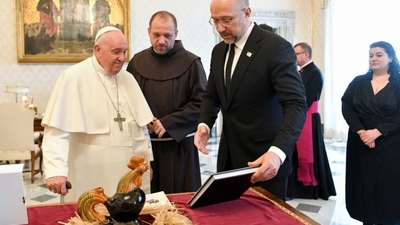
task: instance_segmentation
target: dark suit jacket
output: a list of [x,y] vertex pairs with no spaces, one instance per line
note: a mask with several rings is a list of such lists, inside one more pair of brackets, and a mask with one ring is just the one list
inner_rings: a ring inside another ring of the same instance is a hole
[[293,48],[290,43],[278,35],[263,30],[255,25],[244,47],[237,64],[232,78],[229,99],[226,95],[224,81],[224,64],[228,45],[223,42],[216,45],[213,49],[209,77],[205,95],[203,95],[199,123],[205,123],[212,128],[218,113],[221,109],[223,117],[223,129],[219,147],[217,170],[220,171],[224,169],[228,150],[231,156],[233,167],[237,168],[247,166],[247,162],[255,160],[263,154],[273,145],[284,151],[287,157],[274,179],[286,178],[291,172],[290,162],[295,143],[302,129],[305,119],[305,114],[307,110],[304,87],[296,67],[296,58]]

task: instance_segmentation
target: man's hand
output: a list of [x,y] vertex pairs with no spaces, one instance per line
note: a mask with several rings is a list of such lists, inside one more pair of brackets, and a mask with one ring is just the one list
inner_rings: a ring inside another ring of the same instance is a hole
[[147,125],[147,126],[149,134],[150,134],[154,133],[154,129],[153,122],[152,122],[148,124]]
[[154,132],[158,135],[158,138],[162,138],[162,136],[166,133],[166,129],[165,129],[160,121],[160,120],[155,117],[153,119],[153,128]]
[[252,162],[248,162],[248,166],[252,167],[255,166],[260,166],[260,168],[253,174],[251,178],[251,182],[253,183],[270,180],[271,179],[277,175],[275,174],[277,174],[281,164],[281,160],[278,155],[270,151],[268,151],[256,160]]
[[209,153],[206,148],[206,145],[208,141],[210,136],[209,135],[207,128],[204,126],[199,126],[197,131],[195,134],[194,139],[194,143],[198,150],[204,154],[209,154]]
[[63,176],[54,176],[56,177],[51,177],[45,180],[48,188],[51,192],[60,194],[65,195],[68,193],[68,189],[66,187],[67,178]]

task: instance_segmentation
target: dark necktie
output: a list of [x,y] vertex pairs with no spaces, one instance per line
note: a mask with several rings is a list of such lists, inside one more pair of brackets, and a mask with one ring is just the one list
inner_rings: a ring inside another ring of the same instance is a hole
[[230,44],[230,48],[228,60],[226,66],[225,73],[226,91],[228,97],[228,95],[230,86],[232,65],[233,64],[233,60],[235,53],[235,44]]

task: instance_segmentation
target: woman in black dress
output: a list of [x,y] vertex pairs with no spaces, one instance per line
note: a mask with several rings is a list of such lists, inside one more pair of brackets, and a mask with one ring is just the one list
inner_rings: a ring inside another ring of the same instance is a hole
[[400,96],[399,62],[391,44],[382,41],[370,44],[369,57],[369,70],[366,74],[358,76],[350,83],[342,98],[342,113],[349,126],[347,145],[346,172],[346,207],[351,217],[361,221],[365,224],[400,224]]

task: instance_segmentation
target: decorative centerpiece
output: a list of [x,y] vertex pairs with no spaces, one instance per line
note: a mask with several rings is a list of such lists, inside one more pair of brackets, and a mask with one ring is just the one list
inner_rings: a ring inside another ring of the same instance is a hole
[[[140,220],[139,215],[145,203],[146,195],[140,188],[142,184],[141,178],[144,172],[146,172],[149,168],[143,156],[131,156],[128,166],[131,170],[121,177],[115,195],[111,197],[106,196],[102,187],[99,187],[85,192],[78,198],[78,214],[83,221],[92,222],[99,222],[105,224],[117,224],[142,225],[142,221]],[[97,207],[99,203],[103,204],[108,212],[109,217],[98,211],[99,207]]]
[[164,193],[157,192],[149,195],[149,200],[146,202],[146,195],[140,188],[142,184],[142,176],[149,168],[143,156],[132,156],[127,166],[132,170],[122,176],[117,186],[116,194],[111,197],[105,196],[103,187],[94,188],[83,193],[79,198],[77,203],[78,207],[78,215],[70,219],[68,223],[59,222],[59,224],[70,225],[101,225],[105,224],[122,225],[144,225],[138,215],[151,215],[154,219],[153,225],[173,225],[177,224],[186,225],[192,225],[192,222],[186,217],[180,214],[173,204],[170,203],[167,197]]

